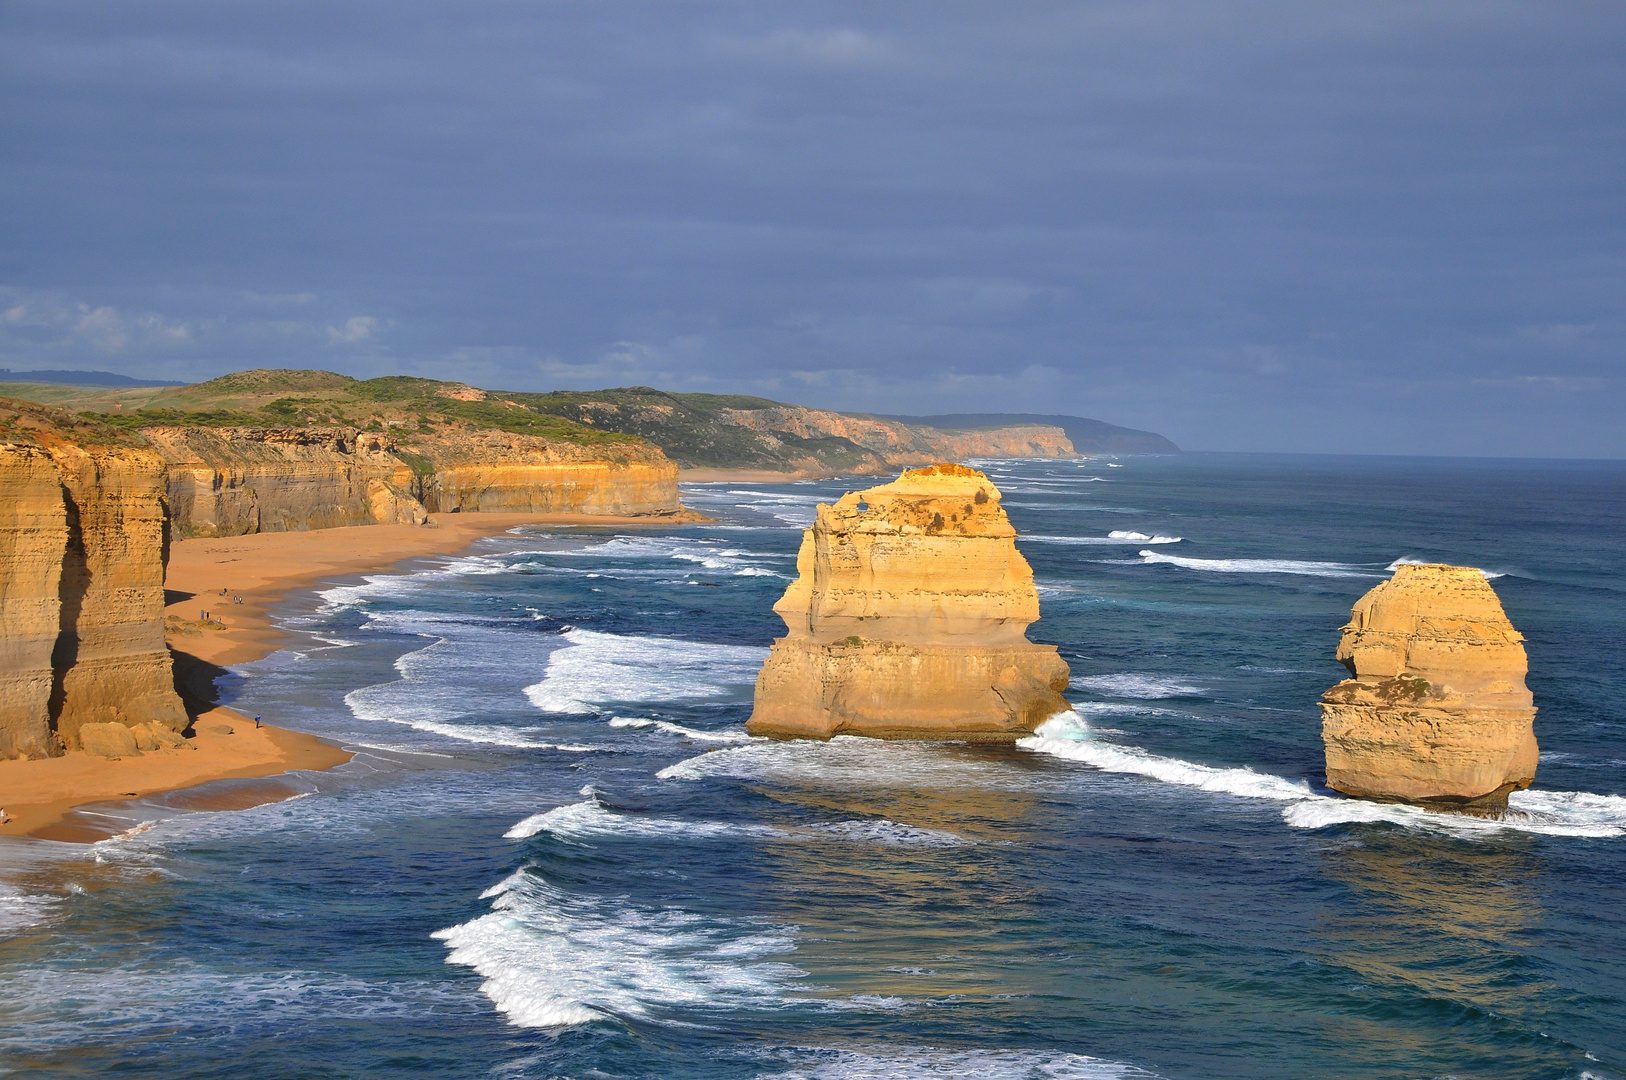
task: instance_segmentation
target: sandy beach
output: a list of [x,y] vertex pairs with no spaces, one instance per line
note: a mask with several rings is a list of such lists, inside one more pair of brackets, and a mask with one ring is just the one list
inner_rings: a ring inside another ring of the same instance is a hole
[[[226,666],[254,661],[292,640],[272,625],[269,612],[292,591],[351,574],[383,570],[410,558],[459,552],[477,540],[525,524],[614,526],[665,525],[685,519],[556,514],[469,514],[434,514],[427,526],[379,525],[181,541],[172,546],[166,574],[166,637],[176,660],[177,685],[194,717],[195,747],[150,752],[116,761],[77,752],[39,761],[0,761],[0,835],[30,835],[49,839],[91,841],[108,834],[70,816],[75,807],[177,791],[217,780],[269,777],[290,771],[328,769],[350,760],[350,752],[310,735],[263,724],[216,704],[213,682]],[[273,784],[189,800],[192,809],[231,809],[286,797],[290,792]]]

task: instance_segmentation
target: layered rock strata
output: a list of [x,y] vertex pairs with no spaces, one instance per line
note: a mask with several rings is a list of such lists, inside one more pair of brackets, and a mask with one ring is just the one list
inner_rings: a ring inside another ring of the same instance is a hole
[[826,738],[843,733],[890,738],[1010,742],[1026,734],[1052,714],[1069,708],[1062,696],[1070,673],[1054,647],[1030,643],[1024,631],[1040,614],[1031,569],[1015,546],[1015,531],[1000,505],[1000,493],[983,473],[959,465],[941,464],[904,472],[897,481],[819,505],[814,525],[805,532],[798,558],[798,576],[773,609],[785,620],[788,635],[776,640],[756,683],[754,711],[747,728],[755,736]]
[[1392,579],[1372,589],[1356,603],[1336,653],[1354,677],[1327,690],[1321,702],[1328,785],[1347,794],[1388,801],[1406,801],[1481,811],[1505,808],[1508,792],[1529,786],[1536,772],[1538,749],[1532,726],[1536,710],[1525,682],[1527,658],[1521,641],[1484,574],[1477,569],[1433,564],[1398,566]]
[[188,720],[173,686],[171,658],[164,641],[162,613],[167,537],[164,509],[165,468],[156,454],[129,447],[76,445],[47,437],[43,444],[0,445],[0,732],[0,756],[42,756],[80,747],[78,733],[84,723],[155,724],[174,732],[185,728]]
[[429,471],[419,479],[417,490],[423,504],[435,513],[460,511],[566,513],[635,516],[658,516],[680,514],[677,466],[651,444],[625,443],[606,448],[489,430],[424,440],[414,446]]
[[52,655],[60,629],[60,587],[67,540],[67,518],[58,471],[48,452],[37,445],[0,445],[0,629],[0,759],[18,755],[41,756],[55,748],[50,733],[49,705],[53,683]]
[[168,496],[178,538],[317,529],[377,523],[423,524],[430,512],[486,511],[547,512],[652,516],[680,514],[676,467],[652,446],[630,443],[606,448],[499,431],[473,431],[414,437],[408,445],[387,434],[340,428],[155,428],[143,429],[143,435],[169,466]]
[[295,531],[374,523],[421,523],[427,516],[412,493],[416,477],[411,466],[393,453],[394,444],[384,436],[340,428],[224,428],[156,427],[144,429],[143,436],[168,465],[168,499],[178,538],[228,536],[262,532]]
[[58,738],[67,749],[78,749],[78,728],[86,723],[156,724],[178,732],[190,723],[175,690],[171,657],[164,639],[164,581],[168,552],[168,534],[163,502],[166,477],[164,462],[151,452],[132,448],[59,446],[50,447],[60,478],[68,532],[60,588],[60,629],[53,654],[54,682],[50,704]]

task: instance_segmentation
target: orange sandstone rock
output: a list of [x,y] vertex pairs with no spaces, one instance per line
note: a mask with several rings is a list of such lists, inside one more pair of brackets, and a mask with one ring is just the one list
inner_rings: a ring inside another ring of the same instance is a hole
[[1349,794],[1382,800],[1445,804],[1471,810],[1504,808],[1509,791],[1530,786],[1539,756],[1532,726],[1536,709],[1524,681],[1528,662],[1522,642],[1481,570],[1443,565],[1401,565],[1390,580],[1374,588],[1356,603],[1336,654],[1355,676],[1326,691],[1321,702],[1328,785]]
[[60,476],[48,452],[40,446],[0,444],[0,760],[17,755],[40,757],[56,750],[50,727],[49,705],[53,684],[52,654],[60,631],[60,587],[67,540],[67,523]]
[[1070,674],[1054,647],[1027,642],[1025,628],[1040,615],[1031,569],[1015,547],[1015,531],[1000,506],[1000,493],[983,473],[959,465],[941,464],[903,472],[897,481],[819,505],[814,526],[806,531],[798,558],[798,577],[774,608],[787,624],[787,636],[776,641],[756,683],[755,707],[747,730],[756,735],[824,738],[848,733],[887,738],[1013,741],[1068,705],[1060,695]]

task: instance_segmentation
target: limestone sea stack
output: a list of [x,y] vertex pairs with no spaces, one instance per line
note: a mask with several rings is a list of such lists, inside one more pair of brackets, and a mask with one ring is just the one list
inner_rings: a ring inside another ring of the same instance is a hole
[[1434,804],[1473,811],[1504,809],[1509,791],[1531,785],[1539,757],[1532,724],[1536,710],[1525,682],[1527,659],[1520,634],[1512,626],[1485,575],[1478,569],[1435,564],[1398,566],[1392,578],[1371,590],[1354,605],[1351,620],[1344,628],[1336,656],[1355,676],[1326,691],[1321,701],[1328,785],[1347,794],[1382,800]]
[[827,739],[840,733],[886,738],[1010,742],[1029,733],[1046,718],[1069,707],[1060,693],[1068,685],[1069,669],[1054,647],[1030,643],[1025,630],[1040,614],[1031,568],[1015,546],[1015,531],[1000,505],[1000,493],[983,473],[960,465],[940,464],[903,472],[898,480],[818,506],[815,523],[804,535],[798,558],[798,577],[775,606],[789,632],[775,642],[756,683],[754,712],[746,728],[754,735]]

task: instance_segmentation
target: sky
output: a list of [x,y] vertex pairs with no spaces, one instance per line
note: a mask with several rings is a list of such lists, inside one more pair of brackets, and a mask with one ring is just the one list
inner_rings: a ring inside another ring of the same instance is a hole
[[85,368],[192,381],[250,367],[316,367],[359,376],[407,373],[520,391],[644,384],[671,390],[746,393],[855,412],[1066,412],[1159,432],[1194,450],[1626,458],[1626,6],[1619,3],[1391,2],[761,2],[133,3],[6,0],[0,7],[0,368]]

